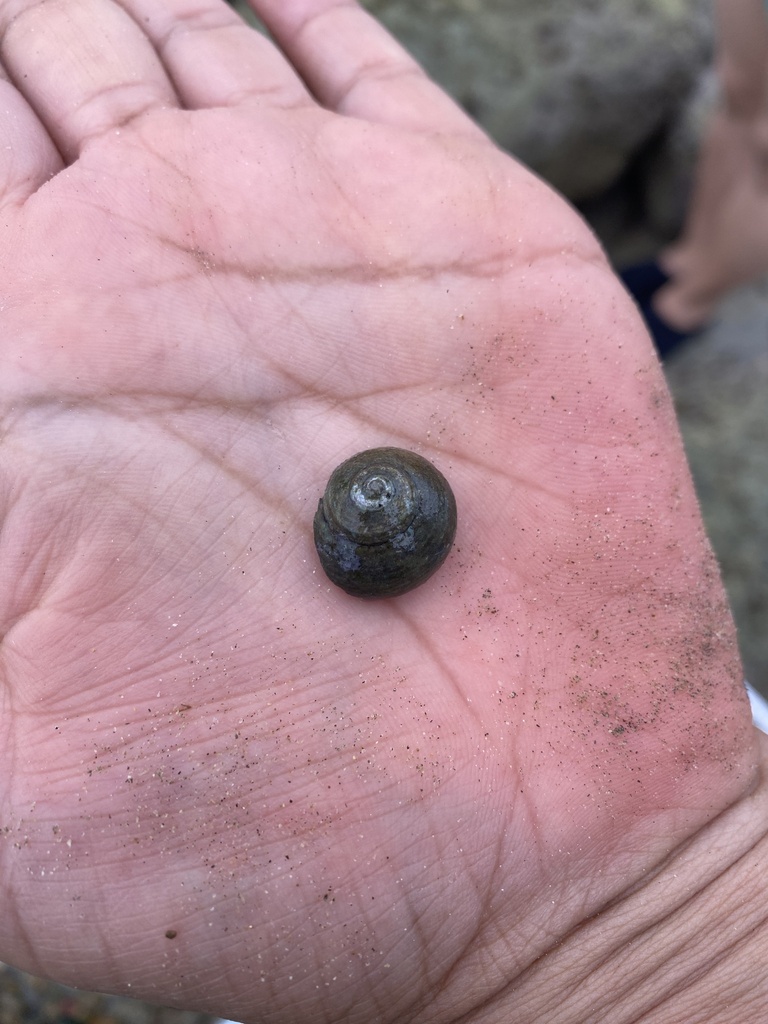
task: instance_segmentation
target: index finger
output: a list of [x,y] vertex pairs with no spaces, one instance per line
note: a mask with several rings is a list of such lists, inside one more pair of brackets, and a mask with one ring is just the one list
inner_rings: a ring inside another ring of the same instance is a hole
[[487,136],[437,84],[430,80],[420,66],[388,32],[353,0],[248,0],[249,5],[269,29],[276,41],[321,104],[335,111],[372,121],[437,133],[468,136],[487,141]]

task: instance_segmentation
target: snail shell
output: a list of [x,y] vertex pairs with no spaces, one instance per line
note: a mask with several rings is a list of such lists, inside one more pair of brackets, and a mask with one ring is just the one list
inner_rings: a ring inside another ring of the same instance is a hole
[[431,463],[417,454],[397,448],[384,447],[367,450],[355,455],[336,468],[330,478],[314,519],[314,539],[322,567],[332,582],[350,594],[363,597],[388,597],[400,595],[420,585],[443,563],[451,548],[456,528],[456,502],[447,480]]

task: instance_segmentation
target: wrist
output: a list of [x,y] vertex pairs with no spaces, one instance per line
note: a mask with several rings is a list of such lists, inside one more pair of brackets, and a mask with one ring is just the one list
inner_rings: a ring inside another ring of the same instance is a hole
[[615,1024],[662,1024],[682,1020],[706,1024],[763,1024],[768,1003],[768,980],[764,971],[768,956],[768,902],[764,895],[768,869],[768,737],[761,737],[762,758],[759,777],[752,790],[664,860],[652,873],[575,930],[539,960],[510,987],[504,998],[481,1011],[472,1024],[507,1024],[510,1019],[529,1024],[545,1020],[574,1024],[608,1020]]

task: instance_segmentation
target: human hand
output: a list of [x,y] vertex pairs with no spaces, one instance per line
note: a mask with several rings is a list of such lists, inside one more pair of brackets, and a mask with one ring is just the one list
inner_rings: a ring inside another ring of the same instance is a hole
[[[597,970],[599,943],[565,972],[556,957],[598,912],[628,942],[610,911],[754,784],[757,756],[728,613],[689,482],[668,396],[648,339],[587,229],[560,199],[491,143],[357,6],[325,0],[258,0],[254,5],[283,50],[245,27],[219,0],[0,0],[2,180],[2,665],[0,873],[0,957],[63,981],[256,1021],[512,1019],[544,1020],[538,1000],[556,999],[561,1021],[581,1019],[540,966],[550,962],[568,990]],[[320,573],[310,537],[313,512],[331,468],[357,449],[390,443],[424,452],[452,481],[460,510],[456,549],[425,587],[392,601],[362,602],[334,589]]]

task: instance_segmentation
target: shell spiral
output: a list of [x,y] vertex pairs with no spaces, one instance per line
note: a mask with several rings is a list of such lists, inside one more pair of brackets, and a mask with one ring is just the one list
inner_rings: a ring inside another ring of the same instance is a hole
[[448,481],[429,461],[413,452],[384,446],[360,452],[337,467],[331,475],[314,517],[314,539],[321,565],[331,581],[351,595],[365,597],[390,597],[402,594],[420,585],[440,567],[450,551],[456,531],[456,502]]

